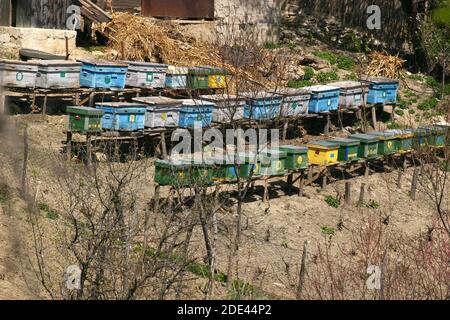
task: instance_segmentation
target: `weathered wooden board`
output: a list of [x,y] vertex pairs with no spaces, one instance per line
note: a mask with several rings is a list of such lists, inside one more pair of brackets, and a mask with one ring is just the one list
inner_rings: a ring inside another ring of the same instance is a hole
[[11,0],[0,0],[0,26],[10,26],[11,22],[10,20],[11,8]]

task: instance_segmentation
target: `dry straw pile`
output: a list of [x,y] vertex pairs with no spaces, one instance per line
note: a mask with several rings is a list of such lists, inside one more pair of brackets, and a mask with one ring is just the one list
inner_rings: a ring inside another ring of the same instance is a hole
[[384,53],[378,52],[374,52],[369,55],[369,63],[367,71],[368,76],[375,77],[385,77],[390,78],[397,79],[401,77],[400,72],[405,62],[406,61],[396,56],[392,56]]

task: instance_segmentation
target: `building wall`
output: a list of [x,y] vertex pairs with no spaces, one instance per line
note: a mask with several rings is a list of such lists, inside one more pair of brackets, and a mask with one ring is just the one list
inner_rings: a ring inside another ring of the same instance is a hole
[[235,38],[238,42],[240,38],[246,38],[250,37],[260,44],[268,42],[277,42],[279,37],[279,33],[281,14],[280,4],[278,0],[215,0],[215,18],[217,25],[217,36],[220,41],[232,42]]

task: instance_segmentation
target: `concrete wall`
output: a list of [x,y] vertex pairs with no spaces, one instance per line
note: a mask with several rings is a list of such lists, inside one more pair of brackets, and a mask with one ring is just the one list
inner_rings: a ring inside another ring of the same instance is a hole
[[0,48],[18,49],[23,48],[35,49],[55,54],[66,54],[66,46],[65,37],[67,36],[69,40],[69,52],[72,52],[76,46],[76,32],[74,31],[51,29],[25,28],[4,27],[0,27]]
[[224,42],[231,42],[235,39],[251,36],[260,44],[268,42],[277,42],[279,35],[279,31],[281,15],[280,5],[278,0],[215,0],[215,18],[217,26],[216,31],[218,40]]

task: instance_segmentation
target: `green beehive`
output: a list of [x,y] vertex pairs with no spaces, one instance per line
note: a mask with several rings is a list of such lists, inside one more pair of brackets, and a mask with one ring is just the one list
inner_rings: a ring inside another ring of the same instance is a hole
[[397,136],[393,133],[385,132],[373,131],[375,132],[370,132],[370,135],[372,135],[376,136],[380,138],[379,142],[378,153],[380,155],[388,155],[396,153],[398,150],[398,144],[396,144],[396,142]]
[[358,140],[360,141],[360,145],[358,149],[358,157],[360,158],[364,158],[368,159],[377,158],[378,156],[378,147],[379,137],[371,135],[365,134],[353,134],[348,136],[349,139],[353,139]]
[[182,159],[181,162],[187,164],[191,166],[191,185],[208,185],[213,182],[214,174],[214,165],[207,163],[194,161],[194,159]]
[[163,186],[186,186],[191,184],[191,165],[180,161],[175,161],[157,160],[155,163],[155,182]]
[[258,163],[255,155],[250,153],[240,153],[238,154],[226,155],[214,157],[208,160],[214,162],[214,170],[213,181],[231,182],[239,180],[245,180],[251,177],[256,177],[260,175],[260,167]]
[[335,138],[328,141],[339,144],[338,158],[338,162],[350,162],[359,160],[358,154],[358,150],[360,145],[360,140],[353,139],[339,138]]
[[403,153],[411,151],[413,148],[413,138],[414,136],[411,130],[407,129],[405,130],[386,130],[387,133],[391,133],[395,136],[395,140],[394,143],[396,144],[396,148],[398,152]]
[[205,89],[209,88],[209,74],[210,74],[209,70],[201,67],[191,67],[189,68],[188,77],[188,87],[194,89]]
[[428,135],[427,140],[428,145],[433,146],[444,146],[446,141],[446,137],[447,131],[446,127],[442,126],[432,125],[428,126],[424,126],[419,128],[419,129],[423,129],[427,131]]
[[220,155],[208,158],[207,161],[210,165],[212,172],[212,180],[215,182],[231,182],[236,180],[237,176],[235,164],[235,154],[227,154],[225,155]]
[[101,122],[104,112],[104,111],[93,108],[87,107],[80,107],[72,106],[67,108],[67,112],[69,115],[69,131],[86,133],[87,132],[92,133],[101,132],[102,130]]
[[413,143],[413,148],[415,149],[419,149],[425,147],[429,145],[430,139],[430,131],[427,130],[422,128],[417,128],[419,129],[413,129],[412,132],[414,134]]
[[306,169],[308,166],[308,148],[304,146],[291,146],[287,145],[278,147],[278,150],[287,154],[287,159],[286,157],[285,165],[287,170],[297,170]]
[[276,150],[269,150],[260,153],[258,158],[260,163],[261,169],[261,176],[278,176],[285,175],[287,154],[284,152]]

